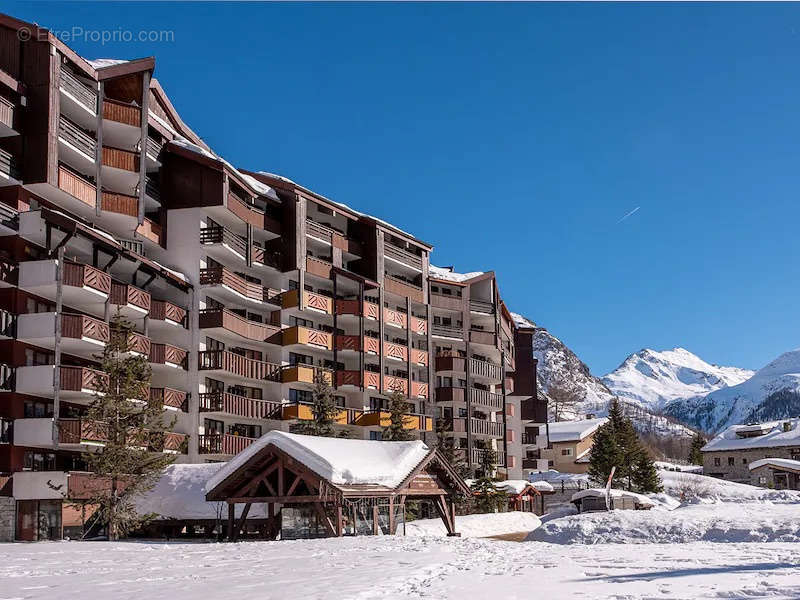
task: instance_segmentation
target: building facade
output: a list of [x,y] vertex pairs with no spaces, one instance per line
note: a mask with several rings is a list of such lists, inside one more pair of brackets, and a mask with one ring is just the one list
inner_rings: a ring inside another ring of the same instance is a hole
[[[154,75],[155,59],[86,61],[44,29],[0,15],[0,499],[0,535],[28,541],[79,533],[85,519],[75,507],[88,483],[80,453],[103,445],[102,427],[85,419],[112,316],[118,312],[135,324],[135,348],[152,364],[151,398],[176,417],[174,428],[152,451],[176,453],[178,462],[226,461],[269,430],[285,430],[311,417],[310,400],[314,381],[328,381],[340,410],[336,424],[353,438],[379,440],[389,420],[388,397],[394,390],[405,394],[411,410],[405,427],[427,442],[436,441],[436,419],[441,419],[440,434],[452,437],[468,468],[474,472],[488,449],[496,453],[499,475],[519,475],[523,460],[523,423],[536,421],[535,359],[515,349],[520,330],[500,297],[493,272],[461,277],[430,265],[431,245],[385,222],[340,204],[276,174],[238,170],[214,152],[184,123]],[[21,42],[21,26],[33,33]]]

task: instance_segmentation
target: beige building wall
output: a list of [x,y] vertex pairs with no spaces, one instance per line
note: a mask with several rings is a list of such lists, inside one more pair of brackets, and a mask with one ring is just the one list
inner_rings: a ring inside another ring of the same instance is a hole
[[588,471],[588,463],[575,463],[576,458],[592,446],[594,438],[594,433],[579,441],[557,442],[552,443],[552,448],[540,450],[542,458],[552,461],[550,468],[554,469],[560,472],[582,474]]

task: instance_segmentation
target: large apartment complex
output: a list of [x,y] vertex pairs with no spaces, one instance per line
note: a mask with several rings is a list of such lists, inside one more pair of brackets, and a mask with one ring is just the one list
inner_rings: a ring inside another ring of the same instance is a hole
[[[460,274],[430,265],[432,246],[392,225],[334,201],[276,174],[238,170],[213,151],[183,122],[154,75],[155,59],[86,61],[42,28],[0,15],[0,540],[58,538],[82,521],[71,501],[80,499],[88,484],[80,453],[103,446],[103,427],[84,418],[98,377],[98,355],[110,338],[109,321],[118,311],[136,326],[135,348],[152,366],[151,398],[176,417],[174,431],[153,442],[153,452],[174,452],[182,462],[226,461],[268,430],[284,430],[309,417],[313,382],[322,377],[332,385],[340,412],[336,422],[354,438],[378,439],[389,420],[388,395],[399,389],[409,400],[411,415],[405,426],[425,441],[435,441],[437,428],[452,437],[466,465],[474,471],[487,449],[496,452],[499,473],[521,478],[527,428],[546,420],[536,393],[536,364],[530,344],[518,344],[531,331],[518,327],[503,301],[493,272]],[[33,35],[17,35],[22,26]]]

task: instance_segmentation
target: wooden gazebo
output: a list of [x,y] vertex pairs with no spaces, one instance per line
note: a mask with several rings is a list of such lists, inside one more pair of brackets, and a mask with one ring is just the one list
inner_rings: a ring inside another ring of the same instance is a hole
[[[263,436],[224,466],[206,485],[206,500],[228,502],[228,540],[236,540],[252,504],[266,504],[268,517],[272,522],[269,538],[316,537],[366,534],[396,534],[399,517],[403,516],[406,501],[430,501],[442,519],[450,536],[456,536],[454,498],[472,493],[466,483],[436,449],[429,449],[422,441],[390,442],[313,437],[273,431]],[[235,516],[235,504],[245,504],[237,523]]]

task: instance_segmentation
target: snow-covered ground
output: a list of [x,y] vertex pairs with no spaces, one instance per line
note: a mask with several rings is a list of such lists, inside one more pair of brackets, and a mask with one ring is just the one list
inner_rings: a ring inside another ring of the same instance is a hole
[[[514,533],[529,532],[540,526],[541,521],[535,514],[528,512],[507,512],[509,513],[465,515],[456,517],[456,529],[464,537],[486,537]],[[406,536],[443,536],[447,533],[441,518],[412,521],[406,524]]]

